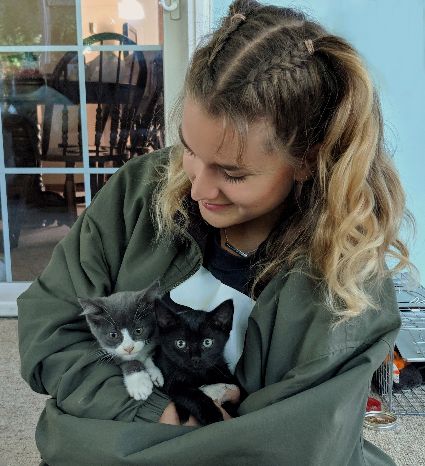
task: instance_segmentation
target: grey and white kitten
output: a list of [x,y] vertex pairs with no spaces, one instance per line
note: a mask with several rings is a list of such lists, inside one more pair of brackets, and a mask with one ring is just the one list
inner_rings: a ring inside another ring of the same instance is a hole
[[106,297],[86,298],[78,298],[83,311],[80,315],[84,315],[91,331],[101,347],[122,369],[125,385],[130,396],[137,400],[146,400],[152,392],[153,386],[162,387],[164,383],[163,375],[153,362],[151,357],[158,343],[158,334],[153,303],[158,296],[158,287],[154,285],[149,288],[138,292],[118,292]]

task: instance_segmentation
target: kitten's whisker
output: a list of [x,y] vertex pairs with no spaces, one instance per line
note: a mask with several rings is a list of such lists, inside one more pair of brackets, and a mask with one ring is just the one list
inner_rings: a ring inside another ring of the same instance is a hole
[[99,356],[105,354],[105,350],[101,349],[96,349],[95,351],[91,351],[89,354],[94,356],[97,355]]
[[146,308],[146,306],[142,305],[138,307],[135,313],[133,320],[133,322],[142,315],[142,313]]
[[108,315],[111,320],[110,322],[109,320],[107,321],[116,327],[118,327],[112,316],[110,315],[106,308],[103,308],[104,312]]
[[113,359],[113,355],[110,355],[112,354],[106,352],[100,359],[99,357],[99,361],[105,362],[103,361],[109,361]]

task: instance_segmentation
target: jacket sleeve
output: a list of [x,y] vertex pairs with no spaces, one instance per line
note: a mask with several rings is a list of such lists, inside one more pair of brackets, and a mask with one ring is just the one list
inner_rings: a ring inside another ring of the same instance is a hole
[[[120,368],[112,364],[100,364],[94,339],[89,331],[84,318],[79,315],[82,311],[77,300],[78,296],[102,296],[112,292],[120,254],[125,246],[127,233],[124,224],[130,220],[122,218],[122,207],[121,190],[126,175],[115,174],[86,211],[79,217],[69,233],[55,248],[50,262],[45,270],[18,299],[18,315],[19,347],[21,359],[21,374],[35,392],[52,395],[61,410],[74,416],[98,419],[118,419],[129,422],[140,417],[152,421],[157,420],[168,402],[168,398],[156,389],[146,402],[137,401],[129,397],[124,386]],[[90,214],[92,207],[97,201],[109,211],[104,215],[111,228],[101,231]],[[109,242],[109,247],[105,248],[105,241]]]
[[[141,422],[100,421],[66,416],[51,402],[39,424],[39,443],[44,445],[45,459],[53,464],[151,465],[155,464],[192,465],[215,465],[219,463],[231,466],[248,465],[297,465],[357,466],[361,464],[394,465],[391,459],[382,452],[361,442],[361,430],[370,380],[373,373],[388,353],[398,330],[399,322],[392,302],[391,309],[359,319],[329,335],[329,323],[323,318],[327,311],[314,301],[309,282],[298,278],[290,281],[284,286],[276,306],[274,294],[264,295],[250,319],[242,358],[237,368],[237,375],[249,394],[240,407],[240,417],[200,428]],[[101,451],[96,448],[76,449],[75,445],[87,444],[88,437],[93,445],[102,445]],[[104,443],[105,435],[114,441]]]

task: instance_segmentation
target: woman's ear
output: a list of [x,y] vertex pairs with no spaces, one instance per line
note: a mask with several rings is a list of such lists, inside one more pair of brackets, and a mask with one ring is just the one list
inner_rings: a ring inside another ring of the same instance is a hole
[[318,154],[321,144],[317,143],[305,153],[301,161],[301,164],[297,167],[296,167],[294,175],[295,181],[299,182],[303,182],[307,180],[311,177],[314,172],[317,165],[317,160]]

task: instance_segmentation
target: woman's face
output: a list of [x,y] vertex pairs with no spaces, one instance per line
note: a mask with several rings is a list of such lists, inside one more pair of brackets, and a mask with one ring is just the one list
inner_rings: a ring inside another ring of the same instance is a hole
[[192,184],[191,196],[194,201],[198,202],[201,215],[209,224],[217,228],[225,228],[246,223],[255,224],[262,222],[272,225],[278,218],[283,202],[290,192],[298,174],[281,153],[273,152],[265,153],[266,123],[260,121],[250,126],[246,147],[240,164],[237,159],[238,149],[238,139],[228,130],[225,135],[221,151],[217,151],[223,136],[222,120],[213,119],[205,113],[201,107],[192,100],[186,99],[184,106],[180,136],[185,147],[183,158],[183,167]]

